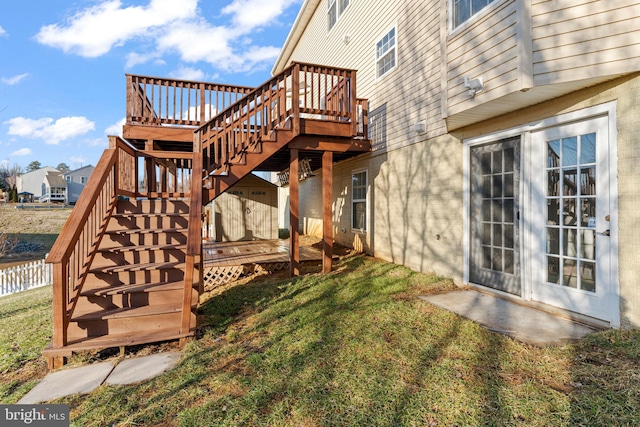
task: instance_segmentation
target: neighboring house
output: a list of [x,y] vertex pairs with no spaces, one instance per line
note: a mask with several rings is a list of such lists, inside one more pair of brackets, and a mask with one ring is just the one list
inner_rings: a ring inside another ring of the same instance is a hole
[[63,177],[66,183],[67,193],[67,203],[72,205],[76,203],[89,178],[93,172],[95,166],[89,165],[75,170],[63,173]]
[[43,179],[41,187],[41,194],[38,200],[42,203],[47,203],[58,202],[67,203],[67,185],[62,175],[63,174],[56,170],[54,171],[49,171]]
[[[640,1],[524,0],[447,1],[443,0],[305,0],[273,70],[275,76],[293,61],[357,69],[357,97],[369,98],[369,133],[373,151],[333,165],[333,224],[335,241],[420,271],[432,271],[504,296],[609,327],[640,327],[640,294],[637,282],[640,275],[640,188],[637,183],[640,176],[640,37],[640,20]],[[321,231],[321,170],[300,185],[300,226],[303,232]]]
[[47,166],[18,176],[16,181],[17,193],[31,193],[34,197],[35,200],[39,200],[41,194],[43,194],[42,187],[43,181],[46,175],[50,172],[58,172],[55,168]]
[[205,237],[217,241],[237,241],[278,239],[278,203],[277,186],[251,173],[209,204],[203,208],[205,219],[204,225],[206,232]]

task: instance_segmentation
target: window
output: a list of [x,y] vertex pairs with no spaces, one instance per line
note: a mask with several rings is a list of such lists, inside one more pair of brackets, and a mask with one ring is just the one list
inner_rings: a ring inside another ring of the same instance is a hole
[[349,6],[350,0],[328,0],[327,10],[328,28],[329,32],[335,25],[339,18],[347,7]]
[[358,172],[352,174],[352,229],[362,231],[366,230],[367,216],[367,170]]
[[495,0],[452,0],[452,18],[453,28],[456,28],[468,20],[474,15],[494,1]]
[[66,181],[67,183],[71,183],[71,176],[69,175],[66,176]]
[[376,43],[376,79],[381,77],[396,67],[397,61],[396,34],[396,28],[394,27]]
[[86,184],[87,180],[87,177],[83,177],[85,176],[81,177],[81,184]]

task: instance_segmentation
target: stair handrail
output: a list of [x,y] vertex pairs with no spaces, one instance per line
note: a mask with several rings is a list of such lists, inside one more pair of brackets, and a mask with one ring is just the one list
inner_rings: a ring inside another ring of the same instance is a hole
[[295,135],[299,134],[301,117],[329,121],[350,122],[352,126],[352,136],[358,136],[358,102],[356,96],[356,70],[295,62],[280,73],[255,89],[214,117],[195,131],[202,145],[204,167],[208,174],[227,166],[231,160],[241,155],[277,130],[283,128],[291,129]]
[[61,347],[67,344],[67,328],[72,313],[88,273],[88,268],[97,250],[98,243],[108,219],[116,205],[118,181],[117,172],[118,146],[110,146],[102,155],[60,233],[46,259],[53,266],[53,347]]

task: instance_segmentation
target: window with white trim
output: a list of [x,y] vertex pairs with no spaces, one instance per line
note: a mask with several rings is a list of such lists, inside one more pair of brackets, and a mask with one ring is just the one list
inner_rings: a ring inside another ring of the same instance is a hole
[[391,30],[380,39],[376,44],[376,78],[380,78],[397,66],[397,33],[395,25]]
[[335,25],[342,14],[349,5],[351,0],[328,0],[327,9],[328,31],[330,31]]
[[452,28],[456,28],[461,25],[487,6],[496,0],[452,0]]
[[361,231],[365,231],[367,222],[367,194],[368,174],[366,169],[362,171],[354,172],[352,175],[352,229]]
[[87,177],[83,176],[81,178],[81,182],[82,184],[86,184],[87,182]]

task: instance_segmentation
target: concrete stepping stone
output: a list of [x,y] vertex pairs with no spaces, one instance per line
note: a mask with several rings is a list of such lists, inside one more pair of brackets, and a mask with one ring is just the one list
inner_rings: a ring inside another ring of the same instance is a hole
[[147,380],[155,377],[173,368],[179,362],[181,355],[175,352],[169,352],[165,353],[160,353],[136,358],[126,359],[120,362],[106,380],[106,384],[111,385],[122,385],[131,384]]
[[69,395],[81,393],[90,393],[100,386],[114,369],[114,363],[109,361],[76,368],[65,369],[50,373],[18,402],[20,404],[34,404],[52,400]]

